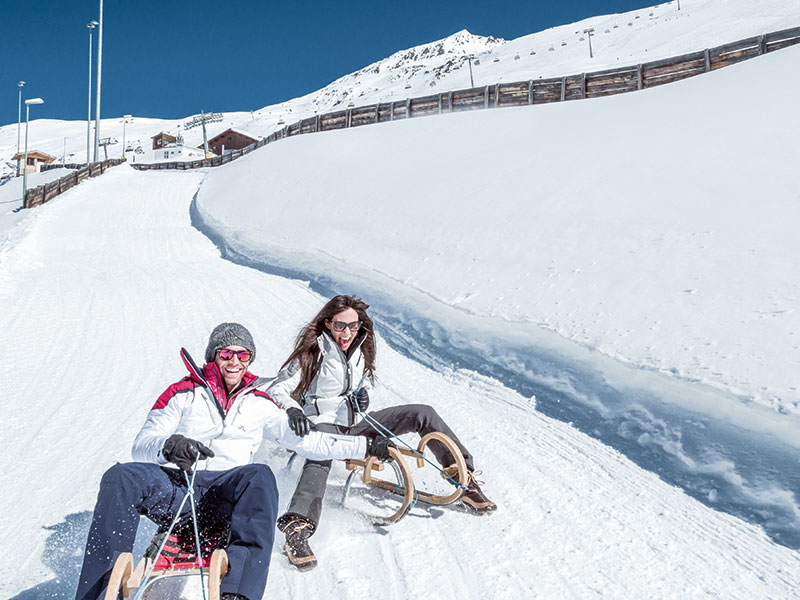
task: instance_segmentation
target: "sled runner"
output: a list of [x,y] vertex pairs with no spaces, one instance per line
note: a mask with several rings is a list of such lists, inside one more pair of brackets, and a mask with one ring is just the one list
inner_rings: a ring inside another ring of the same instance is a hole
[[220,600],[220,582],[228,570],[228,560],[226,550],[220,547],[223,540],[221,535],[212,536],[202,542],[202,567],[198,568],[196,551],[191,540],[185,540],[170,534],[164,543],[164,534],[156,534],[148,550],[135,567],[132,554],[128,552],[120,554],[113,567],[104,600],[159,598],[166,597],[177,600],[182,598],[181,591],[185,585],[190,587],[192,582],[202,575],[207,580],[208,600]]
[[[383,462],[374,457],[346,460],[345,467],[351,471],[345,484],[342,502],[346,501],[354,477],[361,469],[363,482],[367,485],[385,490],[402,497],[399,508],[389,508],[386,514],[368,514],[377,525],[389,525],[402,519],[418,501],[434,505],[448,505],[457,501],[463,493],[468,481],[469,474],[463,456],[451,438],[441,432],[431,432],[421,438],[416,450],[400,446],[389,449],[392,458],[388,461]],[[413,482],[411,470],[404,457],[409,457],[416,461],[417,468],[423,468],[426,462],[433,464],[425,456],[425,451],[429,443],[434,440],[440,442],[447,448],[454,460],[458,471],[452,477],[441,471],[442,477],[448,480],[455,487],[450,493],[444,494],[428,491],[417,490]],[[391,467],[394,475],[394,481],[377,477],[373,473],[383,471],[387,464]]]

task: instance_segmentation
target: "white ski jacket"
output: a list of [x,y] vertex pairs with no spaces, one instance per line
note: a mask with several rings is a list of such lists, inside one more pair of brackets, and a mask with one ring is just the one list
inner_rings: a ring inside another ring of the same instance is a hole
[[363,376],[365,363],[361,347],[366,335],[362,332],[354,340],[349,359],[328,333],[324,332],[316,338],[320,351],[317,372],[309,387],[299,402],[293,399],[291,395],[300,383],[302,376],[298,361],[294,361],[282,369],[266,391],[283,410],[293,407],[300,408],[313,423],[331,423],[349,426],[354,423],[354,414],[347,397],[357,388],[370,389],[369,379]]
[[[180,434],[203,443],[214,452],[216,456],[197,463],[200,470],[225,470],[250,463],[264,436],[273,439],[283,446],[305,457],[316,460],[358,458],[364,457],[366,452],[366,438],[313,432],[303,437],[296,436],[290,428],[286,414],[267,393],[256,388],[262,380],[249,373],[245,373],[245,386],[228,399],[218,367],[213,363],[206,364],[201,378],[186,362],[190,375],[169,387],[157,400],[133,444],[132,455],[134,461],[168,464],[160,452],[166,439],[174,434]],[[226,411],[222,408],[226,404],[230,408]]]

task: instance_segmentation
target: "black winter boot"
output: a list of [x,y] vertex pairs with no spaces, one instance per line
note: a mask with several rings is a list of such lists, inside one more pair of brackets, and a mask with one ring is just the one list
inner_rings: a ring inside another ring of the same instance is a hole
[[[467,509],[476,514],[483,514],[497,510],[497,505],[486,496],[481,489],[479,484],[483,484],[475,478],[476,473],[480,475],[480,472],[469,472],[468,477],[467,489],[461,497],[460,501]],[[445,473],[456,480],[459,474],[457,465],[452,465],[444,469]]]
[[286,537],[285,549],[290,562],[301,571],[312,569],[317,565],[317,560],[310,547],[308,539],[313,533],[313,525],[307,520],[300,517],[294,517],[286,523],[278,526],[284,532]]

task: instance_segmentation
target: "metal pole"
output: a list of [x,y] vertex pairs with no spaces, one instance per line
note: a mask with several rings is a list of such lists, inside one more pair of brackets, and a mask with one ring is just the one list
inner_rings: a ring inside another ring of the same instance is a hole
[[129,121],[132,121],[132,115],[123,115],[123,137],[122,154],[122,158],[126,158],[125,151],[126,153],[126,126]]
[[102,60],[103,19],[103,0],[99,0],[99,22],[98,45],[97,78],[96,104],[95,113],[95,131],[94,154],[94,161],[98,162],[99,148],[100,122],[101,90]]
[[89,32],[88,72],[88,101],[87,124],[87,148],[86,161],[88,167],[91,161],[91,115],[92,93],[92,54],[93,46],[92,41],[93,29],[99,22],[92,20],[87,25]]
[[584,29],[583,32],[587,35],[588,39],[590,58],[593,58],[593,55],[591,42],[591,38],[594,32],[594,28],[587,28],[589,29]]
[[471,54],[468,58],[470,76],[471,88],[474,88],[474,84],[472,66],[472,62],[471,62],[473,57]]
[[23,173],[23,189],[22,200],[24,206],[27,187],[27,167],[28,145],[28,135],[29,113],[29,106],[26,102],[26,123],[25,146],[24,160]]
[[[24,80],[18,82],[19,98],[18,118],[17,141],[17,145],[16,154],[19,155],[20,147],[21,116],[21,111],[22,101],[21,94],[22,88],[25,84]],[[17,158],[17,167],[16,176],[20,176],[20,160],[21,159]]]
[[25,101],[26,109],[26,124],[25,145],[25,149],[23,173],[23,193],[22,197],[23,205],[24,206],[27,187],[27,175],[28,143],[29,115],[29,110],[30,104],[42,104],[43,100],[40,98],[33,98]]
[[206,123],[204,112],[201,109],[201,116],[203,136],[204,146],[204,158],[208,158],[209,151],[208,148],[206,129],[205,123]]

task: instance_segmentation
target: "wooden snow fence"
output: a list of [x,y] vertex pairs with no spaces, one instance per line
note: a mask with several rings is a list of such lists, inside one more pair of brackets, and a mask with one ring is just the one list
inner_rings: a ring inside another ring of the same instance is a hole
[[600,97],[630,92],[673,82],[721,68],[783,48],[800,43],[800,26],[745,39],[706,50],[640,64],[568,76],[503,83],[439,93],[434,95],[344,109],[307,118],[285,126],[245,149],[232,152],[224,156],[200,161],[145,164],[131,164],[134,168],[142,170],[167,169],[190,169],[222,165],[264,145],[293,136],[353,127],[421,116],[494,108],[531,105]]
[[59,168],[77,169],[76,171],[58,179],[34,188],[27,190],[23,199],[23,208],[32,208],[47,202],[89,178],[101,175],[107,169],[125,162],[123,158],[111,159],[101,162],[91,163],[88,167],[85,163],[79,164],[55,164],[43,165],[41,170],[44,171]]
[[138,170],[188,170],[200,168],[213,167],[228,163],[266,144],[266,139],[262,139],[257,143],[244,148],[232,151],[221,156],[217,156],[210,158],[191,161],[176,161],[156,163],[130,163],[131,167]]

